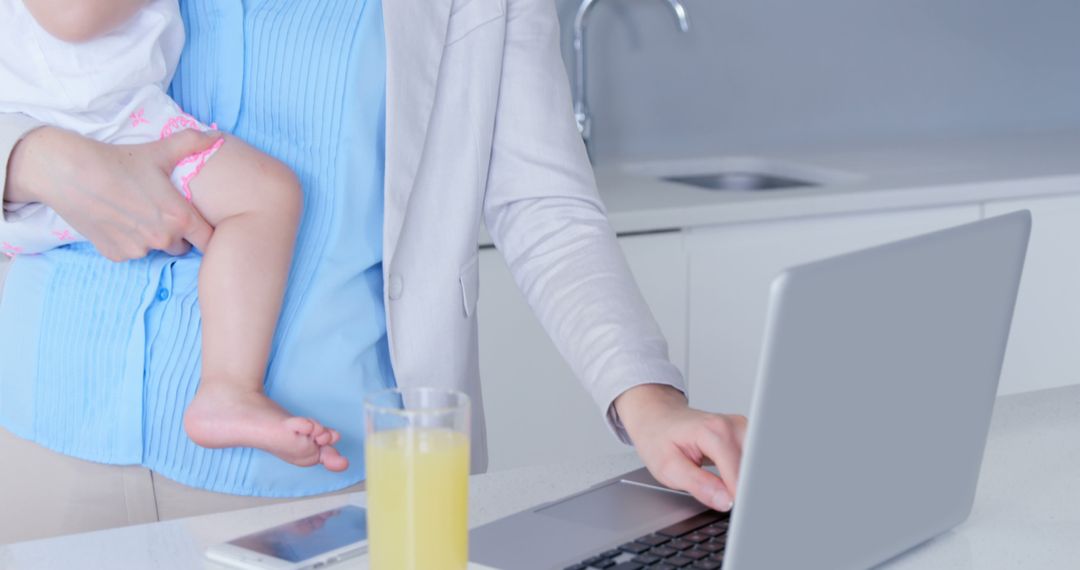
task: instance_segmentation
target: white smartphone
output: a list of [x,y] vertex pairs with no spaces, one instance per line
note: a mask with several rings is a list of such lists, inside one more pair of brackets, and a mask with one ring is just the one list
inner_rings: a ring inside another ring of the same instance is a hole
[[367,549],[366,511],[354,506],[345,506],[291,522],[211,547],[206,552],[207,559],[236,568],[251,570],[306,570],[321,567],[364,554]]

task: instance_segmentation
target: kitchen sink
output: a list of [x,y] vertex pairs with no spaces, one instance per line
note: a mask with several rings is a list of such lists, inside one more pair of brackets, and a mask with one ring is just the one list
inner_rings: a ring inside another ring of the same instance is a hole
[[761,191],[819,186],[818,183],[800,178],[754,172],[743,172],[733,171],[717,173],[663,177],[664,180],[698,187],[710,190]]
[[736,192],[753,192],[779,190],[795,190],[837,186],[859,181],[862,177],[856,174],[813,165],[757,156],[722,156],[714,157],[628,163],[620,164],[619,169],[626,173],[690,187],[709,192],[727,191]]

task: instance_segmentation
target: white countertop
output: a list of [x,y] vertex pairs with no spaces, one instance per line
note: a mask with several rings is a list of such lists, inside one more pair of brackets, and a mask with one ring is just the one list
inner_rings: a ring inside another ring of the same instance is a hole
[[[959,527],[884,565],[887,570],[989,570],[1023,568],[1076,568],[1080,561],[1080,387],[1075,386],[998,398],[974,509],[969,519]],[[102,569],[181,570],[210,566],[201,557],[206,546],[347,503],[363,504],[363,494],[354,494],[57,538],[0,546],[0,570]],[[621,454],[570,465],[531,467],[474,476],[471,480],[471,524],[475,526],[528,507],[560,497],[641,465],[632,454]],[[364,562],[353,562],[340,568],[364,568]]]
[[[619,234],[701,226],[873,211],[919,208],[1036,196],[1080,193],[1080,131],[1026,133],[937,141],[930,140],[849,147],[774,150],[748,153],[744,159],[738,156],[598,166],[596,172],[597,183],[614,229]],[[661,180],[664,175],[713,172],[739,165],[752,167],[758,158],[799,169],[836,173],[829,182],[819,187],[751,192],[739,191],[713,191]],[[484,233],[480,244],[490,245],[490,238]]]

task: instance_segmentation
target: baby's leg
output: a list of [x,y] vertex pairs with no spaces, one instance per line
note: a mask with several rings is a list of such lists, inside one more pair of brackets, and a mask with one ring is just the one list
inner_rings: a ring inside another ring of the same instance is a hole
[[270,452],[291,463],[305,466],[323,462],[329,470],[344,470],[348,462],[331,448],[320,449],[335,442],[339,436],[310,419],[292,416],[262,392],[269,353],[280,310],[295,241],[302,200],[300,187],[293,173],[281,163],[230,136],[189,185],[193,203],[215,230],[204,254],[200,274],[199,290],[203,321],[203,373],[196,396],[185,414],[185,429],[194,442],[205,447],[256,447]]

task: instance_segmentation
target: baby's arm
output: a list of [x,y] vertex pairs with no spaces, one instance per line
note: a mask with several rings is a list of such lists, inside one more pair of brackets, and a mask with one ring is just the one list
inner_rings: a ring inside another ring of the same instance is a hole
[[52,35],[61,40],[75,43],[86,42],[115,29],[130,19],[146,4],[148,0],[23,0],[27,8],[41,26]]

